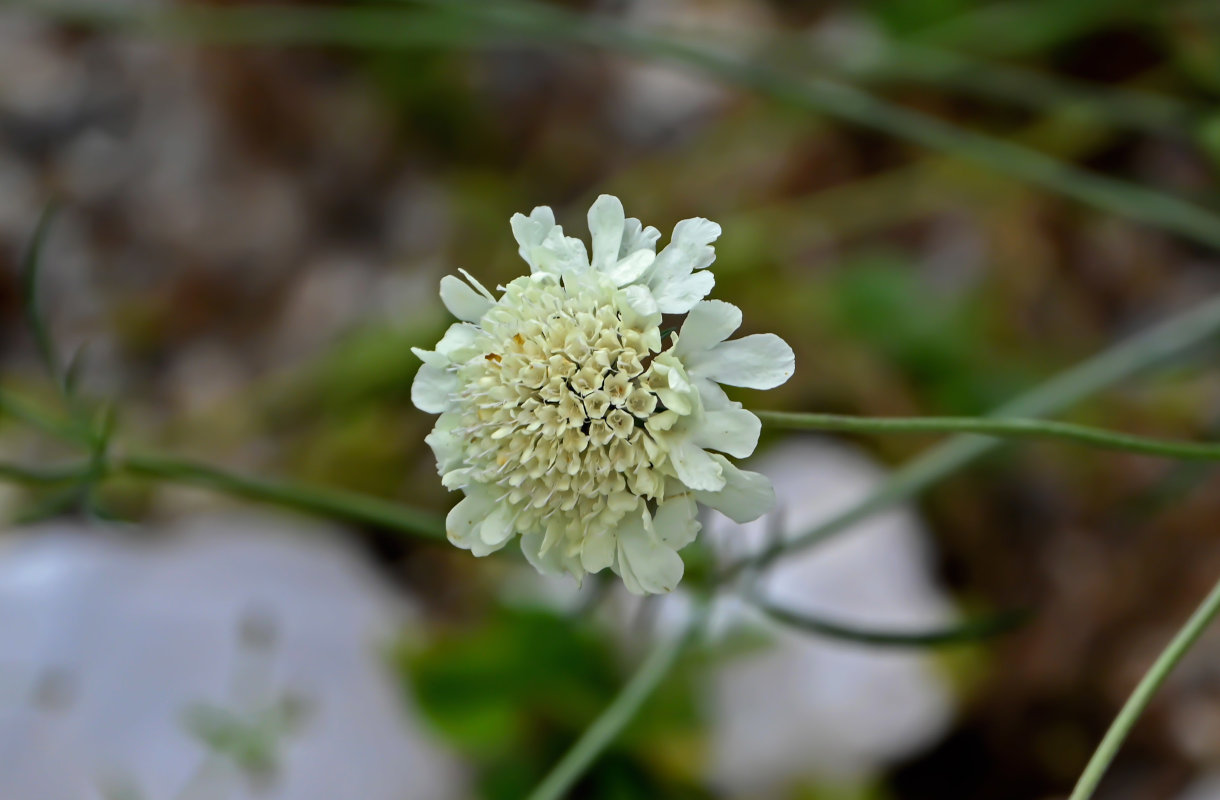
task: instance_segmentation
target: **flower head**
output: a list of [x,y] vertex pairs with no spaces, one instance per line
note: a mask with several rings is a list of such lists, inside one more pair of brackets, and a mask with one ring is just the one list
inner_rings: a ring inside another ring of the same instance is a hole
[[[634,594],[671,591],[683,575],[679,550],[697,536],[696,500],[742,522],[762,516],[775,501],[767,478],[735,467],[726,456],[745,457],[754,452],[760,429],[759,419],[726,396],[719,384],[766,389],[779,385],[793,374],[793,351],[777,335],[761,334],[725,341],[741,325],[741,311],[726,302],[702,300],[715,284],[710,270],[720,226],[698,217],[677,223],[669,244],[657,253],[658,230],[626,217],[619,199],[603,194],[589,210],[592,256],[581,241],[565,235],[546,206],[512,218],[512,229],[531,272],[502,287],[498,298],[469,275],[441,279],[440,298],[457,319],[433,351],[414,350],[423,362],[411,391],[416,407],[441,416],[427,440],[435,452],[444,485],[465,494],[446,519],[450,541],[479,555],[491,554],[519,534],[524,555],[541,572],[581,575],[611,567]],[[662,314],[687,314],[678,333],[661,333]]]

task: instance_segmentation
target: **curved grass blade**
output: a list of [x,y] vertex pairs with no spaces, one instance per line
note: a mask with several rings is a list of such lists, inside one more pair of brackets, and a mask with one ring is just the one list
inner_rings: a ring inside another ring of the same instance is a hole
[[74,443],[88,443],[88,434],[69,421],[63,421],[47,415],[30,403],[0,389],[0,416],[7,415],[19,420],[51,436]]
[[1091,797],[1128,734],[1157,691],[1172,671],[1212,622],[1220,610],[1220,583],[1219,581],[1159,656],[1141,680],[1109,728],[1078,781],[1068,800],[1087,800]]
[[540,784],[528,795],[527,800],[562,800],[579,778],[631,720],[675,664],[702,624],[707,608],[702,606],[693,612],[681,633],[658,643],[636,672],[611,703],[554,766]]
[[34,339],[41,359],[50,376],[60,389],[64,389],[63,377],[53,340],[41,310],[39,299],[39,280],[44,244],[58,209],[57,203],[50,203],[43,209],[21,261],[20,280],[23,308],[27,324]]
[[786,626],[823,637],[870,646],[904,648],[935,647],[970,644],[1008,633],[1028,622],[1033,614],[1026,610],[1012,611],[971,620],[960,624],[941,628],[918,631],[872,628],[851,624],[785,608],[759,598],[751,598],[752,603],[770,618]]
[[588,46],[649,60],[672,63],[754,91],[781,103],[844,120],[966,160],[1090,205],[1220,249],[1220,216],[1182,199],[1087,171],[1016,143],[955,126],[941,119],[886,101],[851,86],[826,79],[796,76],[764,60],[748,60],[700,43],[635,28],[605,16],[585,17],[562,8],[525,0],[502,0],[496,3],[455,3],[450,0],[414,0],[396,14],[393,9],[317,7],[291,10],[257,6],[217,9],[135,11],[61,2],[7,2],[10,7],[19,6],[47,16],[136,33],[177,36],[232,43],[335,44],[357,47],[479,46],[501,42]]

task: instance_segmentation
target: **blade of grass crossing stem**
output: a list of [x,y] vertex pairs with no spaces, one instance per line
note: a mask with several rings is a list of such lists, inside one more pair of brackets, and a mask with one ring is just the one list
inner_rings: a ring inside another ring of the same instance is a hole
[[636,672],[611,703],[556,764],[538,786],[528,795],[527,800],[559,800],[564,797],[589,767],[626,726],[673,667],[681,653],[701,626],[705,612],[702,608],[693,613],[681,634],[661,641],[655,647]]
[[1131,729],[1165,680],[1214,619],[1220,609],[1220,582],[1218,582],[1146,673],[1111,725],[1075,786],[1069,800],[1089,800]]
[[1220,218],[1203,208],[1180,199],[1085,171],[1021,145],[962,129],[925,114],[894,105],[852,87],[823,79],[794,77],[758,61],[752,62],[710,47],[631,27],[607,18],[588,19],[562,9],[524,0],[506,0],[497,4],[454,4],[449,0],[415,0],[427,6],[497,23],[499,27],[559,42],[577,42],[654,60],[675,62],[755,90],[785,103],[822,113],[959,157],[1076,199],[1081,202],[1220,248]]
[[1048,439],[1177,460],[1209,461],[1220,460],[1220,443],[1177,442],[1127,434],[1071,423],[1047,420],[1011,418],[961,417],[874,418],[832,414],[762,411],[753,411],[766,426],[794,430],[817,430],[873,434],[971,433],[998,438],[1029,439]]
[[1011,631],[1028,621],[1031,616],[1029,611],[1013,611],[966,621],[956,625],[936,629],[913,631],[873,628],[828,619],[776,605],[759,598],[751,598],[752,603],[769,617],[786,626],[822,637],[874,647],[913,648],[938,647],[976,643]]
[[[1220,297],[1216,297],[1129,339],[1067,370],[993,411],[991,417],[1037,417],[1055,413],[1084,398],[1174,356],[1220,332]],[[853,524],[879,511],[916,495],[996,448],[1001,443],[996,439],[970,434],[955,437],[911,461],[895,472],[880,489],[862,501],[811,530],[794,538],[772,544],[753,556],[738,560],[721,574],[726,579],[750,568],[763,567],[785,554],[808,548],[850,528]]]
[[22,302],[27,324],[35,341],[40,357],[52,379],[62,391],[64,386],[58,358],[50,332],[43,316],[39,300],[39,280],[45,241],[57,211],[57,204],[51,203],[43,209],[21,262],[21,280]]
[[[175,10],[122,13],[75,4],[15,2],[8,0],[7,5],[33,9],[43,14],[96,25],[155,35],[199,35],[239,44],[271,41],[286,44],[325,43],[359,47],[473,46],[495,41],[531,41],[564,45],[581,44],[650,60],[674,63],[760,93],[781,102],[869,128],[988,167],[1100,209],[1136,220],[1220,249],[1220,219],[1203,208],[1180,199],[1083,170],[1024,146],[954,126],[934,117],[890,103],[850,86],[823,79],[794,76],[760,61],[752,61],[700,44],[634,28],[603,16],[587,18],[560,8],[519,0],[487,4],[454,3],[442,0],[413,3],[428,10],[376,16],[380,9],[344,9],[333,19],[302,18],[300,27],[275,23],[289,20],[263,8],[191,10],[189,17],[176,16]],[[347,17],[349,11],[367,15],[358,20]],[[336,11],[321,7],[319,14]],[[468,23],[453,27],[452,20]],[[246,15],[229,19],[226,14]]]
[[10,416],[46,433],[66,441],[77,443],[88,442],[88,433],[81,430],[71,422],[50,417],[30,403],[0,389],[0,416]]

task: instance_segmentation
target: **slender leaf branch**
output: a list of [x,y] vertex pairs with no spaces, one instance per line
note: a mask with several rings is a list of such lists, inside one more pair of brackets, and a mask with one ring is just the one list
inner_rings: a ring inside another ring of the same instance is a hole
[[1008,632],[1025,623],[1031,615],[1026,611],[1014,611],[971,620],[948,627],[917,631],[871,628],[828,619],[815,615],[789,609],[753,596],[750,601],[769,617],[787,626],[824,637],[872,646],[897,647],[933,647],[972,643]]
[[438,516],[397,503],[358,493],[331,488],[262,478],[234,473],[194,461],[155,455],[133,455],[113,460],[109,467],[110,474],[126,474],[207,488],[248,499],[371,525],[415,536],[430,538],[445,538],[444,520]]
[[878,434],[969,433],[998,438],[1062,440],[1107,449],[1118,450],[1178,460],[1220,461],[1220,443],[1175,442],[1111,431],[1072,423],[1024,418],[956,417],[876,418],[830,414],[765,411],[754,411],[764,424],[770,427],[801,430],[818,430]]
[[1078,781],[1069,800],[1089,800],[1128,734],[1153,697],[1172,671],[1194,644],[1220,611],[1220,582],[1219,581],[1156,660],[1137,686],[1111,725]]

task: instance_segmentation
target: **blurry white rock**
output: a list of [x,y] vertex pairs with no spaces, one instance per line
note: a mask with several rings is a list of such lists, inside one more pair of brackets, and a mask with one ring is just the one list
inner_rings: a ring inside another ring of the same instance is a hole
[[[711,763],[715,782],[731,792],[758,796],[808,777],[859,778],[932,744],[946,729],[954,712],[951,690],[927,653],[869,648],[813,636],[776,625],[742,604],[718,608],[718,625],[753,625],[772,634],[775,645],[729,659],[713,674],[713,749]],[[954,618],[953,606],[931,576],[927,533],[911,509],[903,508],[875,515],[817,547],[784,558],[767,572],[759,585],[763,595],[783,607],[865,627],[917,630],[946,624]],[[735,555],[758,550],[773,532],[790,537],[807,531],[866,496],[886,479],[884,472],[856,450],[817,439],[797,439],[775,448],[751,466],[772,478],[777,492],[777,516],[741,526],[716,514],[707,527],[719,549]]]
[[[724,593],[715,601],[708,627],[713,638],[746,631],[764,634],[771,644],[734,655],[710,668],[711,747],[708,760],[711,780],[729,796],[787,797],[792,786],[811,779],[850,781],[864,778],[931,745],[946,732],[954,714],[954,698],[946,679],[926,651],[871,648],[815,636],[773,623],[734,594]],[[956,617],[954,606],[933,578],[929,535],[911,508],[903,507],[869,517],[820,545],[777,562],[758,582],[763,595],[778,605],[840,622],[887,630],[923,630],[950,625]],[[727,562],[760,549],[772,535],[796,536],[835,516],[877,488],[888,475],[857,449],[808,436],[776,446],[748,466],[771,477],[777,493],[777,510],[762,520],[742,526],[714,512],[709,515],[704,534],[720,559]],[[585,604],[596,601],[598,617],[616,634],[621,650],[640,656],[651,644],[643,629],[660,638],[679,634],[693,611],[692,596],[681,588],[668,595],[643,598],[628,595],[616,582],[605,600],[597,600],[592,580],[580,588],[569,578],[543,580],[527,567],[508,576],[503,597],[510,602],[547,605],[573,614]]]
[[1189,786],[1186,791],[1179,795],[1175,800],[1220,800],[1220,772],[1213,771],[1204,775]]
[[[622,62],[619,71],[619,84],[612,121],[625,135],[644,140],[673,135],[723,106],[732,95],[721,82],[694,75],[691,71],[665,65],[649,64],[632,60]],[[627,23],[646,29],[696,40],[703,46],[712,46],[730,56],[744,56],[757,46],[764,35],[774,23],[763,4],[729,0],[632,0],[626,4],[625,15]]]
[[[154,543],[137,544],[106,527],[53,525],[7,534],[0,549],[0,780],[6,800],[72,800],[96,796],[101,782],[137,785],[147,800],[190,796],[215,800],[332,800],[336,798],[437,800],[467,796],[458,764],[419,728],[384,664],[381,650],[412,614],[336,536],[295,521],[210,517],[180,525]],[[244,719],[295,706],[303,709],[300,721],[272,740],[277,768],[261,781],[205,747],[184,723],[185,716]]]

